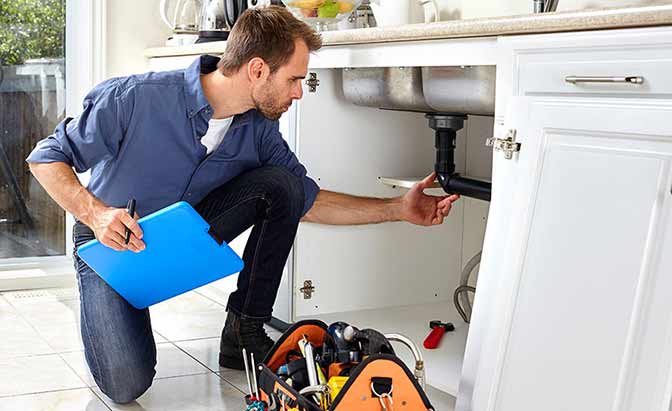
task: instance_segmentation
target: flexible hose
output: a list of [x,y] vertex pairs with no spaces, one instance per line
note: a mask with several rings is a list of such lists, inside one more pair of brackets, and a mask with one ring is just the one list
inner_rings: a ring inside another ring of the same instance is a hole
[[389,334],[384,335],[389,341],[393,341],[401,343],[408,347],[411,351],[416,362],[415,366],[414,375],[420,386],[424,389],[426,380],[425,375],[424,363],[424,359],[420,350],[417,346],[412,340],[405,336],[400,334],[394,333]]
[[466,323],[470,322],[472,307],[471,301],[469,299],[468,292],[475,292],[475,288],[470,286],[469,285],[469,279],[473,270],[480,264],[482,253],[482,251],[480,251],[472,257],[467,263],[461,273],[459,285],[454,292],[453,299],[456,309],[462,318]]
[[459,295],[468,292],[475,292],[475,288],[471,286],[465,286],[461,286],[457,287],[454,293],[453,297],[453,301],[456,308],[459,314],[466,323],[470,322],[471,311],[468,315],[462,307],[459,301]]

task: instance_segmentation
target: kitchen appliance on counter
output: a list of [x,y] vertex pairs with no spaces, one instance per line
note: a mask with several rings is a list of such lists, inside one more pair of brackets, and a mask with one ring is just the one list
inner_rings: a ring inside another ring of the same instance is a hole
[[370,0],[362,0],[361,4],[352,12],[348,18],[339,22],[337,26],[338,30],[356,29],[376,27],[376,23],[373,11],[370,5]]
[[237,19],[247,7],[247,0],[204,0],[202,5],[201,12],[200,26],[198,43],[213,41],[222,41],[227,39],[230,31]]
[[198,37],[201,4],[201,0],[178,0],[175,4],[173,18],[169,20],[168,15],[169,3],[171,2],[167,0],[161,0],[160,5],[160,14],[165,24],[171,29],[172,33],[165,45],[184,45],[193,44]]
[[204,0],[201,8],[199,38],[197,43],[201,43],[213,41],[223,41],[227,39],[229,34],[235,23],[245,10],[249,8],[265,7],[271,5],[281,5],[280,0]]

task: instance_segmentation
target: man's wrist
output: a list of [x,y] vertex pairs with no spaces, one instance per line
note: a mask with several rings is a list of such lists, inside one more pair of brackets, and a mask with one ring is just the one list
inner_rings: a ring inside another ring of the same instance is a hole
[[107,207],[95,197],[85,188],[81,187],[78,192],[76,197],[80,200],[78,204],[82,204],[80,211],[76,216],[81,222],[92,228],[96,213],[97,214]]
[[397,197],[391,198],[386,200],[387,206],[387,221],[391,222],[404,221],[403,212],[403,197]]

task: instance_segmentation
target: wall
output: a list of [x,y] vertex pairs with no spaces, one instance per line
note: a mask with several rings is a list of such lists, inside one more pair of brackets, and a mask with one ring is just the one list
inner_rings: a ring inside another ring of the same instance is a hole
[[107,24],[106,39],[107,47],[106,77],[120,76],[147,71],[147,62],[143,54],[146,48],[150,47],[163,46],[171,31],[162,21],[159,10],[159,0],[107,0]]

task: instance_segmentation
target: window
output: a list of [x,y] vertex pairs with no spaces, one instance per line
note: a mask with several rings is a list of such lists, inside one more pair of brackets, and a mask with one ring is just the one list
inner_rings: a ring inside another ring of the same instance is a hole
[[66,214],[49,196],[29,172],[25,159],[37,142],[52,133],[55,126],[65,117],[65,17],[66,7],[65,0],[13,0],[0,2],[0,259],[66,255]]

